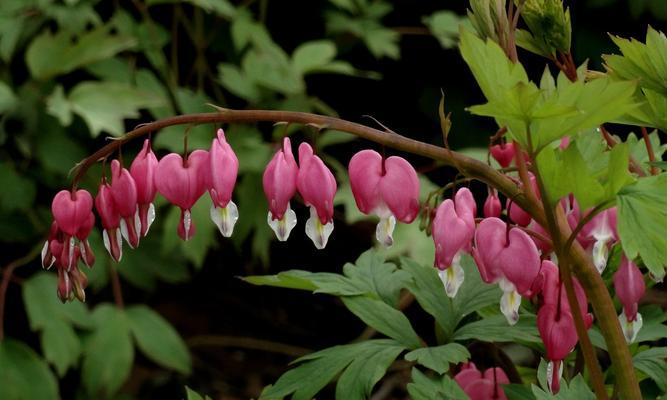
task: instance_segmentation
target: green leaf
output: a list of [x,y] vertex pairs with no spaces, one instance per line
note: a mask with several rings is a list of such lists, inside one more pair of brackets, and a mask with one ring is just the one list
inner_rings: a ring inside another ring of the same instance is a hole
[[366,324],[378,331],[398,341],[406,347],[411,349],[415,349],[421,346],[421,341],[413,329],[407,317],[401,312],[381,301],[363,295],[361,296],[351,296],[343,297],[342,300],[346,307]]
[[334,43],[328,40],[317,40],[303,43],[296,48],[292,55],[292,67],[304,75],[328,64],[335,58],[337,51]]
[[33,181],[20,175],[7,163],[0,163],[0,185],[3,189],[0,193],[0,207],[6,211],[27,210],[33,209],[36,192],[36,188]]
[[62,74],[68,73],[85,65],[112,57],[122,51],[132,48],[136,45],[136,41],[133,37],[109,33],[111,26],[101,26],[80,36],[73,42],[70,32],[62,30],[55,34],[45,31],[33,40],[26,52],[26,63],[33,77],[44,80]]
[[468,22],[466,18],[462,17],[451,11],[442,10],[436,12],[429,16],[424,16],[421,21],[428,27],[431,32],[438,40],[443,48],[449,49],[455,47],[459,34],[459,25]]
[[509,400],[535,400],[535,397],[532,392],[531,388],[521,384],[506,384],[502,386],[503,390],[508,399]]
[[406,360],[416,362],[424,366],[433,370],[442,375],[449,370],[450,364],[456,364],[465,361],[470,358],[470,354],[466,348],[459,344],[455,343],[451,343],[439,346],[423,348],[412,351],[404,356]]
[[89,329],[94,327],[94,323],[87,308],[83,303],[77,302],[61,303],[56,294],[57,280],[55,274],[44,272],[39,272],[26,280],[22,286],[23,293],[23,297],[31,329],[38,330],[49,326],[54,319],[58,319],[77,326],[77,327]]
[[561,387],[558,394],[554,395],[532,384],[532,390],[537,400],[544,400],[557,399],[566,400],[573,399],[592,400],[597,399],[595,395],[585,382],[582,376],[579,374],[568,383],[563,379],[561,379]]
[[[214,13],[225,18],[233,18],[236,14],[236,8],[227,0],[184,0],[186,2],[203,9],[205,11]],[[153,5],[174,3],[178,3],[180,0],[147,0],[145,5]]]
[[459,400],[465,400],[469,398],[455,381],[451,377],[444,375],[435,379],[431,379],[425,375],[416,368],[412,368],[412,382],[407,385],[408,392],[412,400],[431,400],[436,399]]
[[385,371],[393,361],[404,348],[398,343],[392,340],[380,339],[332,347],[303,357],[293,362],[300,364],[280,377],[275,384],[266,388],[260,396],[260,400],[276,400],[292,394],[292,400],[310,400],[330,381],[342,371],[336,391],[336,399],[362,400],[368,398],[375,383],[383,376]]
[[667,392],[667,347],[655,347],[643,351],[637,354],[633,358],[633,363],[636,369],[640,370],[652,379],[658,386],[662,392]]
[[61,319],[53,319],[44,329],[41,336],[41,343],[45,359],[55,366],[58,376],[63,377],[70,367],[75,367],[77,364],[82,352],[81,342],[69,323]]
[[398,43],[400,36],[396,31],[379,26],[364,30],[362,38],[364,42],[372,54],[377,58],[387,57],[393,59],[398,59],[400,56],[400,50]]
[[10,86],[9,86],[4,82],[0,81],[0,114],[3,114],[13,109],[16,104],[17,99]]
[[210,396],[205,396],[203,397],[199,394],[193,390],[186,386],[185,388],[186,392],[186,400],[211,400]]
[[19,341],[6,337],[0,344],[0,364],[3,368],[0,377],[0,398],[7,400],[57,399],[59,398],[57,381],[48,367],[31,348]]
[[667,260],[664,256],[664,250],[667,246],[667,195],[667,174],[639,179],[636,183],[625,187],[618,194],[617,200],[618,208],[618,231],[624,251],[629,258],[635,258],[639,255],[654,276],[661,277],[665,274],[664,270],[667,265]]
[[190,374],[192,369],[192,364],[189,352],[185,344],[171,324],[153,310],[145,306],[138,305],[126,308],[126,314],[129,321],[130,329],[139,348],[148,358],[165,367],[173,369],[184,374]]
[[228,90],[233,94],[249,102],[254,103],[259,101],[261,94],[259,88],[249,79],[244,76],[242,71],[235,64],[222,63],[218,65],[218,72],[220,81],[223,87]]
[[129,376],[134,358],[134,351],[128,319],[124,312],[109,304],[101,304],[94,310],[93,317],[97,327],[86,342],[82,372],[82,381],[91,396],[97,398],[110,396],[116,392]]
[[103,131],[119,136],[126,132],[122,121],[127,118],[138,118],[140,109],[152,107],[161,105],[165,100],[152,94],[122,83],[112,82],[82,82],[73,88],[67,98],[71,106],[71,110],[81,116],[88,126],[93,137],[97,136]]
[[537,329],[535,316],[531,315],[522,314],[517,324],[513,326],[508,325],[507,321],[503,315],[498,315],[481,320],[469,323],[457,329],[452,338],[457,341],[474,339],[489,342],[514,342],[537,343],[541,342]]

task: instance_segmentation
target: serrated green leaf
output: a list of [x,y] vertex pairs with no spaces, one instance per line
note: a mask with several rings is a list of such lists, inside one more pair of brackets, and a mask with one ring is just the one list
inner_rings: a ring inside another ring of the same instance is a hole
[[366,324],[385,335],[398,341],[406,347],[411,349],[415,349],[421,346],[421,341],[415,332],[406,316],[400,311],[395,309],[383,302],[366,296],[361,295],[343,297],[342,300],[346,307]]
[[490,342],[516,342],[539,343],[541,342],[537,329],[535,316],[531,315],[522,314],[517,324],[513,326],[508,325],[507,321],[503,315],[498,315],[481,320],[469,323],[457,329],[452,339],[459,341],[473,339]]
[[177,371],[186,375],[191,373],[192,363],[187,347],[172,325],[161,316],[151,309],[145,306],[138,305],[127,308],[125,312],[129,321],[129,326],[133,336],[136,341],[139,348],[146,356],[160,365]]
[[397,307],[401,288],[405,285],[410,276],[404,271],[398,270],[396,266],[392,263],[386,263],[385,258],[381,253],[373,250],[369,250],[361,254],[354,264],[348,263],[344,265],[343,270],[344,274],[352,281],[365,288],[367,293],[377,294],[385,303],[393,307]]
[[47,30],[33,40],[26,52],[26,63],[33,77],[40,79],[47,79],[62,74],[68,73],[76,69],[91,63],[109,58],[120,52],[134,47],[137,42],[133,37],[129,36],[110,34],[110,26],[102,26],[81,35],[72,43],[71,34],[64,29],[54,34]]
[[134,351],[128,319],[124,312],[109,304],[100,304],[92,314],[96,324],[95,330],[88,339],[86,343],[82,371],[82,381],[90,395],[96,398],[109,396],[115,393],[129,376],[134,358]]
[[664,270],[667,265],[667,261],[664,256],[664,250],[667,246],[667,195],[667,174],[639,179],[637,182],[622,189],[617,195],[618,213],[618,231],[624,251],[629,258],[641,257],[644,263],[655,276],[659,277],[664,276]]
[[[292,400],[310,400],[330,381],[337,375],[344,370],[339,382],[340,390],[337,386],[337,399],[363,399],[367,397],[375,383],[380,379],[386,369],[399,353],[403,350],[403,346],[392,340],[380,339],[345,345],[336,346],[310,354],[295,361],[299,365],[281,376],[275,384],[264,389],[259,400],[277,400],[292,394]],[[347,373],[347,368],[351,368],[353,372]],[[352,397],[339,397],[340,394]],[[373,360],[371,364],[367,364],[369,360]]]
[[336,55],[337,51],[335,44],[328,40],[319,40],[306,42],[298,46],[294,51],[292,55],[292,66],[303,75],[313,71],[320,67],[324,66],[333,61]]
[[412,400],[430,400],[437,399],[460,400],[465,400],[469,398],[455,381],[447,375],[433,379],[426,376],[416,368],[412,368],[412,382],[407,385],[408,392]]
[[405,355],[405,360],[416,362],[424,366],[433,370],[442,375],[449,370],[450,364],[457,364],[465,361],[470,358],[470,354],[466,348],[457,343],[449,343],[441,346],[423,348],[411,351]]
[[0,344],[0,364],[3,368],[0,374],[0,398],[7,400],[56,399],[60,399],[57,381],[48,367],[30,347],[19,341],[6,337]]

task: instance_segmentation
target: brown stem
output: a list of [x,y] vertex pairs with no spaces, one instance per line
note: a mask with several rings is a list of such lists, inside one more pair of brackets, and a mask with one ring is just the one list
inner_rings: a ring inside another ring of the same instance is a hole
[[124,302],[123,298],[121,285],[118,273],[113,265],[109,265],[110,275],[112,286],[112,290],[115,303],[118,308],[123,309],[124,307]]
[[[614,138],[604,126],[605,125],[600,125],[600,131],[607,144],[610,149],[614,147],[618,143]],[[631,155],[629,158],[629,170],[634,173],[641,177],[646,176],[646,174],[641,167]]]
[[[533,172],[541,195],[541,199],[547,222],[547,228],[552,238],[553,245],[559,260],[559,271],[561,276],[561,280],[565,286],[567,299],[572,313],[576,331],[583,354],[586,365],[589,369],[593,387],[598,399],[608,399],[604,383],[604,378],[592,344],[590,340],[576,296],[570,263],[566,256],[568,254],[562,246],[562,240],[560,236],[561,231],[556,221],[556,216],[552,208],[549,203],[545,185],[538,167],[536,156],[533,152],[532,145],[532,138],[529,130],[527,134],[529,152],[533,161]],[[557,204],[556,210],[561,211],[563,218],[565,217],[559,204]],[[518,149],[517,154],[522,153]],[[605,286],[605,292],[609,295]]]
[[2,272],[2,279],[0,283],[0,343],[4,338],[4,315],[6,300],[6,294],[9,284],[12,279],[12,275],[14,270],[30,262],[40,254],[41,246],[36,246],[26,255],[13,261],[6,265]]
[[[214,123],[257,122],[289,122],[303,124],[312,124],[325,128],[340,130],[395,149],[438,160],[447,165],[456,166],[462,174],[481,181],[497,189],[530,214],[538,224],[545,226],[546,222],[545,214],[541,205],[528,199],[522,190],[507,176],[500,173],[482,162],[454,151],[449,151],[444,148],[418,141],[393,133],[385,132],[356,123],[333,117],[297,112],[261,110],[238,110],[220,109],[214,113],[182,115],[163,119],[142,125],[117,140],[109,143],[76,166],[74,172],[73,186],[75,186],[90,166],[100,159],[112,153],[120,144],[172,125]],[[616,316],[616,312],[608,290],[584,249],[575,241],[569,255],[578,277],[588,296],[598,320],[609,351],[618,384],[624,399],[640,399],[641,397],[630,354]],[[562,243],[566,242],[572,231],[566,221],[558,219],[557,232],[551,232]]]
[[[644,139],[645,144],[650,162],[655,163],[656,159],[652,144],[649,137],[646,127],[642,126],[641,128],[641,132]],[[659,174],[659,170],[653,163],[650,170],[652,175],[656,175]]]

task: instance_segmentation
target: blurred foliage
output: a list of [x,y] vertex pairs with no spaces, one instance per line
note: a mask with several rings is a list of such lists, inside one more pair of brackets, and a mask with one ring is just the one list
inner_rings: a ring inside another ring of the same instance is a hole
[[[452,143],[468,147],[469,154],[482,154],[490,125],[473,121],[463,113],[463,106],[480,100],[468,91],[472,81],[462,62],[453,62],[460,24],[470,26],[462,4],[395,2],[383,0],[336,0],[309,2],[305,12],[270,1],[187,0],[104,1],[94,0],[1,0],[0,5],[0,227],[3,266],[27,254],[45,238],[50,224],[50,200],[55,192],[69,185],[69,169],[112,137],[119,136],[140,122],[179,114],[211,111],[209,104],[239,108],[270,108],[356,116],[377,113],[412,135],[423,130],[425,141],[440,142],[437,117],[438,87],[445,85],[454,113]],[[242,163],[234,200],[242,213],[231,240],[223,240],[209,221],[207,195],[192,210],[198,233],[187,245],[174,234],[179,211],[160,200],[156,222],[138,250],[127,250],[120,264],[113,265],[105,253],[100,234],[94,231],[90,239],[98,261],[89,273],[89,302],[60,305],[55,294],[55,274],[38,272],[38,260],[20,269],[8,292],[5,337],[0,344],[0,399],[107,398],[202,398],[183,384],[240,398],[256,396],[283,371],[269,371],[255,390],[214,386],[207,377],[215,361],[193,354],[186,336],[207,333],[212,321],[244,313],[243,303],[259,300],[244,297],[222,304],[216,294],[232,286],[233,275],[280,270],[283,264],[312,264],[319,273],[371,242],[360,243],[352,227],[366,234],[368,218],[358,213],[346,178],[344,161],[353,145],[351,135],[325,130],[316,139],[318,150],[335,172],[339,185],[334,248],[318,258],[300,254],[313,251],[308,243],[294,239],[289,252],[272,244],[274,238],[266,223],[266,203],[260,192],[262,171],[273,153],[275,140],[286,134],[316,141],[308,128],[237,125],[225,127],[228,139]],[[478,285],[453,302],[428,297],[429,285],[438,284],[432,265],[434,244],[415,225],[400,225],[395,232],[396,245],[385,255],[392,259],[405,254],[412,259],[391,270],[397,286],[368,299],[368,279],[347,266],[331,293],[353,297],[343,303],[362,320],[393,339],[352,344],[334,357],[340,367],[301,391],[315,392],[340,370],[347,389],[367,393],[380,378],[377,371],[363,371],[363,357],[375,357],[387,367],[404,347],[415,348],[418,340],[406,316],[394,309],[400,287],[407,287],[426,311],[433,315],[444,335],[464,340],[480,339],[537,341],[535,329],[507,329],[496,316],[460,326],[469,313],[478,312],[498,299],[498,289]],[[189,148],[208,148],[214,131],[212,126],[170,127],[154,135],[154,148],[160,153],[183,150],[183,132],[188,131]],[[628,8],[635,18],[667,19],[667,5],[661,0],[588,0],[582,14]],[[436,381],[414,368],[408,391],[415,399],[462,395],[447,375]],[[453,362],[460,359],[461,349],[436,347],[407,357],[441,374],[446,368],[441,355]],[[292,288],[315,290],[308,272],[281,273],[271,284],[287,279]],[[113,267],[120,275],[126,300],[124,309],[114,305],[110,279]],[[422,199],[437,189],[444,176],[439,171],[422,178]],[[104,166],[92,167],[80,186],[96,191]],[[289,383],[306,370],[286,374],[268,393],[291,393]],[[296,370],[312,367],[328,359],[327,350],[304,357]],[[191,327],[188,313],[197,307],[207,312],[207,325]],[[628,151],[646,167],[641,141],[634,137]],[[389,312],[401,323],[387,327],[369,311]],[[224,283],[210,278],[205,269],[228,269]],[[131,144],[122,150],[127,165],[138,147]],[[186,302],[186,313],[163,304],[177,301]],[[580,46],[585,55],[599,54],[596,41],[591,47]],[[650,372],[651,368],[646,356],[637,362]],[[244,289],[231,294],[246,296],[247,284],[240,282]],[[158,288],[168,293],[169,302],[159,296]],[[276,317],[282,329],[291,324]],[[627,189],[627,200],[638,202]],[[190,295],[201,302],[188,304]],[[262,325],[252,333],[265,332]]]

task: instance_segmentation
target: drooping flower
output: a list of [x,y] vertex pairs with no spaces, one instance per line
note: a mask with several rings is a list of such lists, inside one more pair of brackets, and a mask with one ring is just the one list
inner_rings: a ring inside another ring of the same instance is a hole
[[112,178],[110,188],[111,195],[112,195],[115,208],[121,218],[120,223],[121,234],[131,248],[136,248],[139,244],[141,228],[141,221],[139,215],[137,203],[137,190],[135,182],[130,173],[127,169],[123,168],[118,160],[112,160],[111,165]]
[[41,253],[41,257],[42,265],[43,269],[49,269],[54,263],[56,259],[56,255],[50,251],[51,241],[62,241],[62,233],[59,229],[56,221],[53,221],[51,225],[47,239],[42,249]]
[[110,187],[104,178],[103,178],[99,188],[98,193],[95,199],[95,207],[100,217],[103,230],[102,234],[104,245],[111,257],[118,263],[122,257],[122,239],[120,225],[121,218],[114,203]]
[[522,297],[532,297],[537,291],[537,279],[540,269],[540,257],[538,249],[529,235],[519,228],[512,228],[508,230],[508,225],[498,218],[486,218],[478,225],[475,235],[473,254],[483,280],[488,283],[498,283],[503,292],[500,305],[500,309],[512,326],[518,321],[519,316],[518,312]]
[[[547,365],[547,382],[549,389],[552,393],[558,393],[560,386],[560,379],[563,369],[562,360],[572,351],[578,340],[573,317],[564,286],[560,280],[558,268],[550,261],[544,260],[540,272],[542,287],[541,295],[542,304],[538,312],[537,319],[538,330],[546,349],[546,357],[549,361]],[[587,312],[588,307],[586,295],[577,279],[573,277],[573,282],[578,305],[584,320],[586,330],[592,325],[592,315]]]
[[239,162],[233,150],[226,140],[223,129],[218,129],[217,133],[217,137],[213,139],[209,153],[210,171],[210,176],[209,191],[212,201],[210,212],[211,219],[216,225],[223,236],[228,237],[232,235],[234,226],[239,217],[238,209],[235,203],[231,200],[233,191],[237,178]]
[[155,175],[155,182],[158,192],[164,196],[167,200],[181,209],[181,216],[177,231],[182,240],[189,240],[195,233],[195,226],[191,216],[191,209],[199,198],[205,193],[208,183],[209,153],[204,150],[195,150],[184,160],[179,154],[173,153],[167,155],[160,160]]
[[485,218],[495,217],[498,218],[500,217],[502,209],[501,203],[499,199],[497,189],[489,188],[487,197],[485,201],[483,209]]
[[310,207],[310,217],[306,224],[306,234],[314,242],[316,249],[322,249],[326,246],[329,236],[333,230],[333,200],[338,186],[332,173],[318,156],[314,155],[311,146],[304,142],[299,146],[299,170],[297,180],[297,187],[306,205]]
[[492,146],[491,145],[490,151],[492,156],[498,163],[501,167],[505,168],[509,167],[514,158],[515,154],[515,148],[513,143],[504,143]]
[[645,293],[645,284],[643,276],[638,267],[623,254],[620,266],[613,278],[614,286],[616,294],[623,306],[623,311],[619,316],[619,320],[627,342],[632,344],[636,339],[637,335],[643,324],[642,316],[638,311],[638,303]]
[[275,233],[279,241],[286,241],[291,231],[296,225],[297,220],[296,213],[290,208],[290,201],[296,192],[297,188],[297,181],[299,170],[295,159],[292,152],[291,143],[288,137],[284,137],[281,149],[277,151],[265,169],[263,176],[263,189],[269,205],[267,220],[269,225]]
[[498,367],[486,369],[483,373],[477,369],[474,363],[469,362],[454,378],[457,383],[470,398],[472,400],[506,400],[507,398],[501,386],[503,384],[509,384],[510,382],[504,371]]
[[93,213],[91,212],[88,217],[85,224],[81,226],[76,236],[79,241],[79,246],[81,258],[84,262],[87,267],[92,267],[95,262],[95,257],[92,249],[87,239],[94,226],[95,222],[95,218]]
[[411,223],[416,217],[419,211],[419,182],[416,171],[405,159],[393,155],[385,160],[380,154],[372,150],[364,150],[355,154],[351,159],[348,167],[352,192],[359,210],[365,214],[374,214],[381,218],[376,229],[376,237],[379,242],[388,247],[393,244],[392,234],[397,220],[406,223]]
[[130,173],[135,183],[137,195],[137,202],[139,213],[139,217],[141,228],[140,232],[141,236],[146,236],[151,225],[155,219],[155,208],[153,202],[157,192],[154,180],[155,172],[158,165],[158,160],[151,148],[150,141],[146,139],[141,150],[134,159],[130,167]]
[[582,244],[590,249],[594,265],[601,274],[606,267],[608,258],[609,250],[618,240],[618,235],[616,231],[617,211],[614,207],[601,212],[591,219],[583,228],[580,236],[584,242]]
[[470,252],[471,243],[475,230],[475,220],[476,206],[471,192],[466,188],[462,188],[457,193],[454,200],[447,199],[437,208],[432,228],[432,236],[435,244],[436,252],[435,262],[440,277],[443,282],[448,297],[455,297],[464,280],[464,272],[461,266],[461,255]]
[[[92,225],[90,219],[92,211],[93,202],[91,194],[85,190],[79,190],[72,192],[65,190],[61,190],[54,198],[52,202],[52,213],[59,230],[63,232],[63,245],[62,254],[66,256],[66,262],[62,262],[69,270],[76,262],[76,254],[79,250],[77,246],[76,239],[84,238],[80,233],[89,233]],[[58,257],[57,253],[53,253],[54,257]]]

